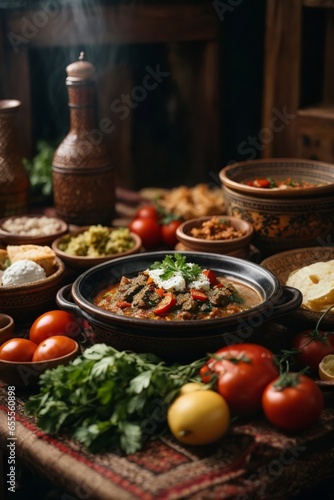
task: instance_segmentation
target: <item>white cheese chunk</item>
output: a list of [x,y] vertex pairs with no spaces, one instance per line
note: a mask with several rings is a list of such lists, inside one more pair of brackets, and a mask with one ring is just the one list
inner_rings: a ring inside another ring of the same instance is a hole
[[10,265],[4,272],[1,279],[2,286],[7,286],[18,285],[26,283],[45,279],[46,275],[44,269],[33,261],[24,259],[23,260],[19,260]]

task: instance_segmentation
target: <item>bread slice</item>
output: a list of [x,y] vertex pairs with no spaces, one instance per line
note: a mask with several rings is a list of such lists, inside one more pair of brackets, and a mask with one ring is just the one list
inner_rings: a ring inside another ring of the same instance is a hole
[[8,256],[11,262],[12,263],[24,259],[31,260],[40,265],[45,271],[47,277],[54,273],[56,266],[56,255],[51,248],[47,246],[31,245],[8,245],[7,250]]

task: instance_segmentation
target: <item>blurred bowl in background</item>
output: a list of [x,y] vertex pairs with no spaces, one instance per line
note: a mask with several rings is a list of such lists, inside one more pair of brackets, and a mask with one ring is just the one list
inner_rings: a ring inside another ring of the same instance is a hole
[[51,246],[52,241],[64,234],[68,231],[68,224],[64,221],[56,217],[51,217],[43,215],[37,215],[30,214],[28,215],[12,216],[0,219],[0,241],[4,246],[9,245],[22,245],[26,244],[45,245]]
[[10,316],[6,314],[0,313],[0,345],[1,345],[12,337],[15,329],[15,324],[14,319]]
[[[237,163],[224,168],[219,174],[222,184],[226,208],[229,215],[241,218],[248,221],[253,225],[254,233],[253,244],[266,256],[290,249],[320,245],[328,245],[334,236],[334,165],[308,160],[282,159],[271,159],[269,160],[257,160]],[[289,178],[299,181],[305,181],[314,185],[313,187],[306,187],[279,189],[257,188],[246,184],[249,180],[271,178],[282,181]]]

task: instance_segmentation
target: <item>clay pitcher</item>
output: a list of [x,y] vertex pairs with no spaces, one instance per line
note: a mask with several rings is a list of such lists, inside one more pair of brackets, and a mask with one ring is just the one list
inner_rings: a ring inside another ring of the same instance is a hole
[[28,206],[29,188],[30,186],[28,174],[24,166],[19,150],[17,136],[17,113],[22,103],[17,100],[0,100],[0,217],[5,217],[15,215],[19,215],[27,213]]
[[70,129],[68,134],[56,150],[53,160],[52,171],[54,203],[58,216],[69,223],[81,226],[101,224],[110,226],[114,215],[115,199],[115,168],[104,145],[103,136],[96,127],[94,121],[95,90],[94,65],[84,60],[81,53],[79,61],[69,65],[66,69],[67,74],[66,83],[68,89],[70,116]]

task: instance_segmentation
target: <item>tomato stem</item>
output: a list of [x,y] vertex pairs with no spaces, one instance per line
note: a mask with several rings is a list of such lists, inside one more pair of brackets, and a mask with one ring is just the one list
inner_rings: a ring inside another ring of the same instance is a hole
[[277,392],[282,391],[287,388],[290,387],[296,387],[299,383],[299,373],[293,373],[285,372],[281,374],[279,378],[273,385],[273,386]]

